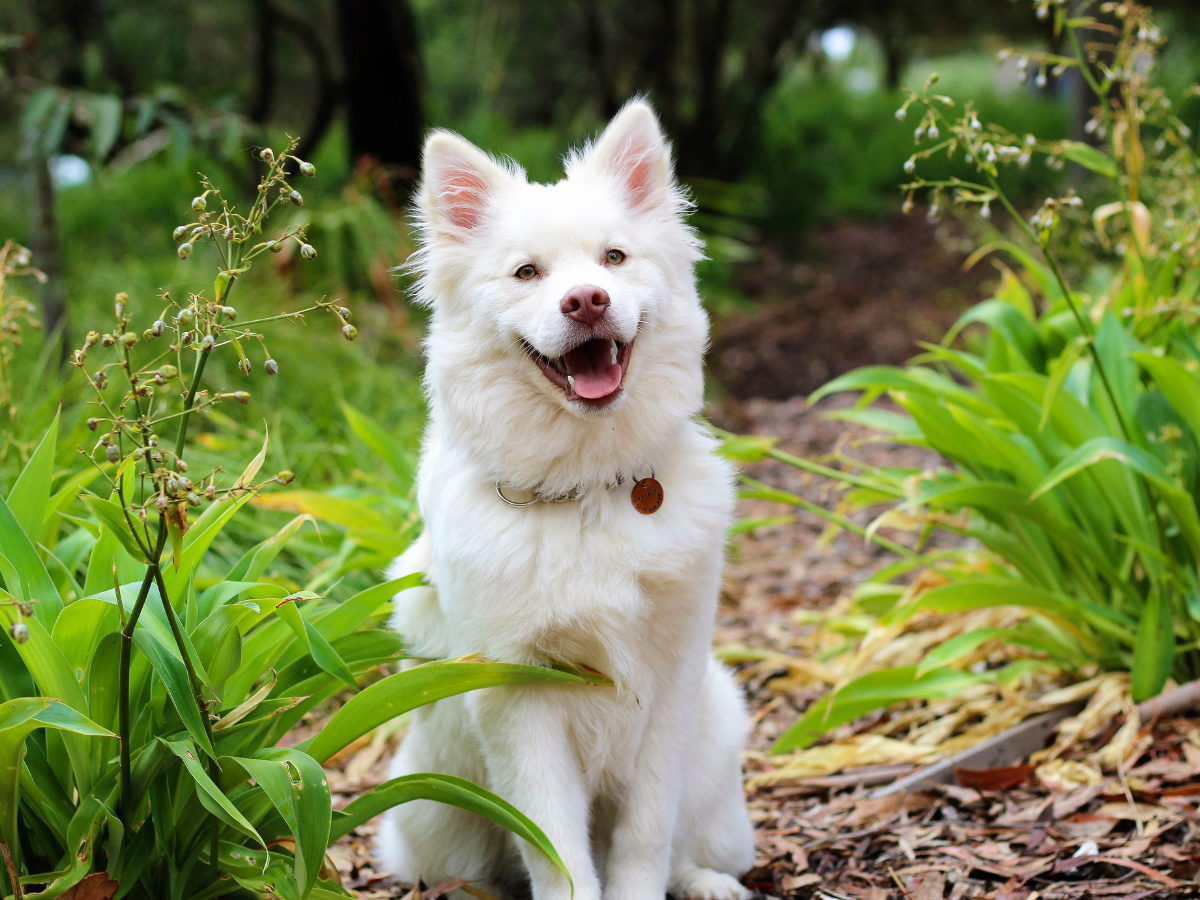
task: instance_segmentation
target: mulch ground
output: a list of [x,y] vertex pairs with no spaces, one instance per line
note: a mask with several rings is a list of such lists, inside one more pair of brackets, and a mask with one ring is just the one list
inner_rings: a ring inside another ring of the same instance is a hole
[[[789,900],[1019,900],[1162,897],[1193,894],[1200,867],[1200,719],[1182,717],[1149,723],[1140,736],[1144,751],[1120,777],[1071,779],[1071,761],[1083,758],[1123,723],[1118,716],[1108,734],[1068,751],[1059,778],[1042,781],[1023,759],[1004,769],[960,774],[960,784],[875,798],[879,773],[862,772],[748,789],[747,797],[758,837],[759,859],[743,882],[761,895]],[[757,315],[742,313],[718,321],[711,364],[727,395],[710,416],[729,430],[777,435],[784,450],[813,458],[852,445],[856,456],[873,463],[925,467],[937,459],[918,448],[857,442],[862,435],[820,414],[843,401],[833,397],[814,410],[800,396],[839,372],[867,363],[900,363],[914,352],[915,340],[937,340],[968,302],[979,299],[986,271],[961,274],[962,242],[951,227],[936,228],[914,217],[871,226],[844,225],[823,233],[824,259],[790,266],[769,258],[743,284],[765,300]],[[806,627],[803,612],[827,607],[890,558],[880,550],[845,532],[831,534],[821,519],[802,512],[795,522],[760,529],[737,540],[726,574],[715,642],[788,652]],[[759,665],[747,670],[746,689],[754,720],[746,758],[748,773],[758,771],[772,741],[818,697],[818,690],[780,690],[771,682],[787,673]],[[425,886],[420,895],[382,872],[371,855],[373,822],[340,841],[329,854],[346,885],[370,900],[443,896],[458,887],[485,897],[460,881]],[[327,768],[337,807],[385,779],[387,762],[401,734],[369,737],[348,748]],[[830,487],[770,459],[749,469],[753,477],[827,505]],[[774,504],[743,500],[741,515],[758,518],[786,511]]]

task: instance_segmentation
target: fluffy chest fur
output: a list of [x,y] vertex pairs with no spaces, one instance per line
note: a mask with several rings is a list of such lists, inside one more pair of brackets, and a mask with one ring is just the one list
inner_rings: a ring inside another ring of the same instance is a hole
[[701,585],[719,564],[732,503],[730,469],[712,454],[712,442],[695,423],[684,422],[654,470],[667,498],[660,510],[648,516],[637,512],[630,501],[630,480],[610,490],[597,483],[578,500],[513,509],[498,500],[494,484],[471,465],[468,454],[435,433],[429,437],[421,469],[419,497],[426,523],[431,556],[428,574],[445,625],[436,645],[420,651],[451,655],[480,652],[494,659],[525,662],[556,660],[589,665],[636,681],[638,665],[649,654],[664,652],[642,639],[698,620],[711,624],[711,603]]

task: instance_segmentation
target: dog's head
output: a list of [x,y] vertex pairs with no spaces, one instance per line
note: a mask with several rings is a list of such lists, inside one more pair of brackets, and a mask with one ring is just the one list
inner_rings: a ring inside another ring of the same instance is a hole
[[428,374],[435,416],[482,452],[520,459],[488,459],[509,478],[555,479],[549,468],[561,463],[579,479],[628,469],[653,453],[653,445],[699,408],[702,390],[701,361],[708,325],[695,292],[693,265],[701,257],[696,236],[682,221],[687,202],[674,183],[670,149],[648,104],[638,100],[625,106],[595,143],[567,159],[567,177],[553,185],[530,183],[517,165],[497,161],[457,135],[438,130],[426,142],[419,205],[423,247],[416,259],[421,299],[433,307]]

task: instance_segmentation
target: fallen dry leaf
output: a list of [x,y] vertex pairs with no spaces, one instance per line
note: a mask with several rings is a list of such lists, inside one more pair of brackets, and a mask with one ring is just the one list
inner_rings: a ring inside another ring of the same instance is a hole
[[914,879],[908,900],[943,900],[946,879],[942,872],[931,872]]
[[88,875],[61,895],[61,900],[111,900],[119,888],[119,883],[108,876],[107,872],[96,872]]
[[962,768],[955,768],[954,773],[957,781],[960,786],[981,791],[999,791],[1013,788],[1025,781],[1038,767],[1033,765],[1016,765],[977,770]]

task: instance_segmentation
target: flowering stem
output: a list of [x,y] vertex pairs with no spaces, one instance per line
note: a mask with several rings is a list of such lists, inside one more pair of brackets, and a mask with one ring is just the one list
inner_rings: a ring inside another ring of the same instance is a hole
[[[132,648],[132,637],[150,589],[155,580],[155,563],[151,561],[129,617],[121,631],[121,651],[119,675],[118,712],[118,728],[120,748],[120,816],[127,830],[131,828],[134,811],[130,803],[132,792],[130,746],[129,678]],[[160,519],[157,551],[161,552],[166,533],[165,520]]]
[[1095,366],[1124,436],[1127,441],[1132,441],[1132,436],[1121,409],[1117,402],[1106,371],[1095,345],[1095,335],[1090,322],[1082,314],[1071,295],[1069,287],[1053,254],[1049,252],[1020,214],[1016,210],[1001,189],[995,177],[988,173],[990,183],[1001,203],[1030,239],[1039,249],[1048,264],[1066,303],[1084,336]]
[[[1066,24],[1065,28],[1085,80],[1096,95],[1105,120],[1105,130],[1108,137],[1114,162],[1118,159],[1118,150],[1112,116],[1107,97],[1111,83],[1107,80],[1103,85],[1097,82],[1091,70],[1075,29]],[[1121,198],[1121,204],[1129,233],[1144,277],[1146,273],[1146,263],[1142,248],[1135,229],[1130,203],[1130,196],[1118,172],[1114,179]]]

